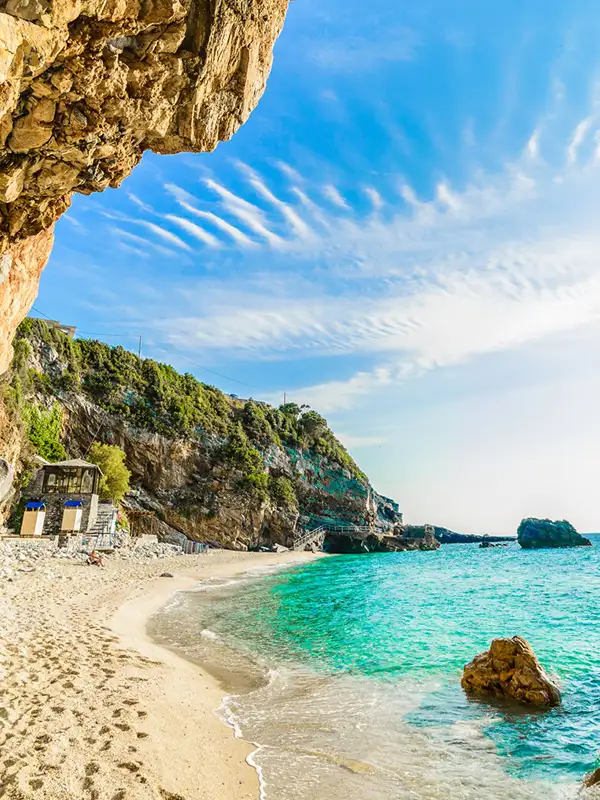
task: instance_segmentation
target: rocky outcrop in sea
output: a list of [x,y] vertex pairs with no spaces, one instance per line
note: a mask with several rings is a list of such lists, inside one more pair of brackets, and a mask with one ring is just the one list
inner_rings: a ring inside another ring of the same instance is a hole
[[523,549],[561,548],[583,546],[592,546],[591,541],[579,534],[573,526],[568,521],[552,521],[547,519],[525,518],[520,524],[518,530],[518,543]]
[[555,706],[560,704],[561,699],[559,690],[542,668],[530,644],[519,636],[511,638],[494,639],[489,650],[476,656],[471,662],[464,667],[461,685],[467,694],[513,699],[523,703],[541,706]]
[[[457,544],[490,542],[492,543],[511,542],[515,541],[515,536],[498,536],[483,534],[475,534],[459,533],[440,526],[434,526],[435,534],[438,541],[443,544]],[[406,535],[410,535],[411,528],[414,526],[405,526],[407,530]]]

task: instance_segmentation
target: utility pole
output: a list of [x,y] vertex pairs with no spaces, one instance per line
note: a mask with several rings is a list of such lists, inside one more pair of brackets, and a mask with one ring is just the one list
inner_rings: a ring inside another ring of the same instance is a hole
[[142,346],[142,335],[139,335],[139,341],[138,354],[139,358],[141,358]]
[[283,397],[283,404],[286,405],[287,401],[287,394],[288,393],[284,392]]

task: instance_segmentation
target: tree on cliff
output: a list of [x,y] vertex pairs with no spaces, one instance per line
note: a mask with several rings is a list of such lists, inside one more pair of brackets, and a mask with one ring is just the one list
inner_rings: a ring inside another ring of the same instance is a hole
[[125,453],[119,446],[95,443],[91,447],[87,457],[90,462],[95,464],[102,470],[103,476],[100,483],[100,494],[102,499],[112,500],[114,503],[118,503],[130,489],[129,481],[131,474],[125,465]]

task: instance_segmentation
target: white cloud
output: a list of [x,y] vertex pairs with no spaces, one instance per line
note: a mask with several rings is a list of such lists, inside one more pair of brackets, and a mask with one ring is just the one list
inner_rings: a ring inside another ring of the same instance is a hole
[[152,241],[115,226],[109,229],[119,240],[123,240],[130,243],[130,248],[132,244],[137,249],[144,248],[156,252],[157,254],[171,258],[176,257],[175,251],[169,249]]
[[385,367],[380,367],[371,372],[359,372],[346,381],[336,380],[313,386],[296,389],[291,396],[299,403],[306,403],[324,413],[352,408],[358,401],[376,390],[389,385],[393,378],[391,371]]
[[187,251],[191,251],[191,247],[179,237],[168,230],[152,222],[145,220],[134,220],[135,223],[146,228],[157,236],[170,244]]
[[138,248],[132,246],[124,242],[119,242],[119,248],[124,251],[132,253],[139,257],[145,258],[149,258],[149,253]]
[[329,200],[335,205],[346,210],[350,210],[350,206],[344,198],[336,187],[331,184],[328,184],[323,187],[322,192],[325,198]]
[[82,223],[70,214],[66,213],[60,218],[65,220],[75,228],[82,232],[86,230]]
[[220,196],[222,201],[223,207],[228,213],[235,217],[253,232],[257,234],[273,245],[277,245],[282,243],[282,239],[266,225],[266,215],[260,208],[230,191],[213,179],[207,179],[205,182],[206,186]]
[[460,211],[461,205],[460,201],[456,195],[451,190],[447,183],[442,182],[437,185],[436,192],[437,200],[440,205],[445,206],[448,210],[457,212]]
[[[174,346],[256,358],[303,358],[311,356],[359,355],[374,365],[343,378],[297,389],[298,398],[324,410],[347,408],[386,386],[436,368],[457,365],[480,356],[519,347],[600,320],[600,237],[594,211],[600,201],[600,176],[594,163],[579,168],[575,159],[558,173],[537,157],[540,153],[539,140],[525,151],[521,163],[510,164],[497,176],[482,174],[461,189],[439,181],[432,199],[421,201],[407,183],[400,183],[401,201],[383,203],[381,189],[361,184],[377,213],[354,210],[332,185],[316,186],[332,204],[314,202],[305,189],[290,188],[298,206],[278,199],[256,171],[242,167],[257,195],[270,207],[266,210],[209,179],[205,185],[220,196],[223,218],[195,207],[192,196],[174,186],[169,189],[183,207],[215,226],[216,234],[170,214],[168,218],[209,245],[228,239],[247,247],[245,228],[257,237],[241,274],[217,283],[177,289],[177,315],[154,314],[157,331]],[[575,154],[586,132],[580,127],[571,142]],[[236,217],[240,228],[231,225],[226,216]],[[304,214],[319,224],[304,225]]]
[[261,196],[276,208],[282,215],[289,224],[293,233],[302,238],[309,236],[311,232],[309,227],[296,211],[290,206],[276,197],[256,171],[241,162],[238,162],[239,167],[245,174],[249,183],[256,191]]
[[577,160],[577,154],[580,147],[584,141],[592,123],[593,119],[592,117],[587,117],[577,124],[575,129],[567,151],[568,164],[575,164]]
[[180,206],[192,214],[207,221],[227,234],[236,244],[244,246],[254,246],[257,244],[251,238],[237,228],[214,213],[205,211],[198,208],[193,204],[199,200],[183,189],[171,183],[165,185],[165,189],[176,199]]
[[526,148],[526,152],[530,159],[533,161],[537,159],[539,155],[540,149],[540,140],[541,132],[539,127],[535,129],[527,143]]
[[211,247],[220,247],[220,242],[216,237],[202,228],[198,225],[185,218],[171,214],[166,214],[164,218],[180,227],[192,236]]
[[363,190],[365,194],[371,203],[374,212],[378,212],[382,209],[384,204],[383,199],[378,191],[372,187],[364,187]]
[[276,165],[281,172],[289,179],[294,182],[299,183],[303,182],[303,176],[295,169],[288,164],[282,161],[275,161]]
[[156,213],[154,209],[151,206],[144,202],[132,192],[128,192],[127,195],[131,202],[135,204],[139,208],[147,213],[152,214]]

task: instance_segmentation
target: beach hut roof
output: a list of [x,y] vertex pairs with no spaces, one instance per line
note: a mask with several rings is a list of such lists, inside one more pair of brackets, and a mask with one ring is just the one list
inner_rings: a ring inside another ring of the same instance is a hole
[[95,464],[85,461],[81,459],[73,459],[60,462],[52,462],[44,465],[44,469],[48,467],[52,468],[56,467],[67,468],[90,468],[95,469],[101,472],[100,468]]

